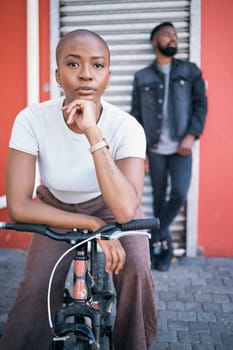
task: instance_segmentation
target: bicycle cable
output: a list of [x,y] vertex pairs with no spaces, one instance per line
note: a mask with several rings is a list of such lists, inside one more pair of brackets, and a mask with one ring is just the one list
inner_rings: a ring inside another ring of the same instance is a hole
[[59,337],[55,332],[52,319],[51,310],[50,300],[51,294],[52,281],[56,270],[59,264],[65,256],[75,249],[79,246],[89,242],[90,241],[99,237],[98,235],[94,235],[93,237],[90,237],[76,244],[63,253],[57,261],[54,266],[50,276],[48,288],[47,299],[47,308],[49,324],[50,327],[53,335],[54,335],[55,339],[53,340],[65,340],[69,338],[69,336],[63,337]]

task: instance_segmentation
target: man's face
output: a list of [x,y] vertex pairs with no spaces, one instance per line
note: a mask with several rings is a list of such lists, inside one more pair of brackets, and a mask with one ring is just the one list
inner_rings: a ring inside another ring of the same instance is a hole
[[152,45],[155,50],[157,49],[161,54],[170,57],[175,55],[177,51],[178,39],[176,31],[174,27],[170,26],[167,26],[162,28],[159,32],[155,34],[152,40]]

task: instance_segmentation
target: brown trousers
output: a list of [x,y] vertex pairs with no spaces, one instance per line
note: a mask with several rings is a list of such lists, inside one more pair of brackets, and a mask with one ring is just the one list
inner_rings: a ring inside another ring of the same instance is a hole
[[[52,338],[48,322],[47,307],[47,292],[49,277],[54,265],[63,252],[69,248],[68,244],[55,241],[39,235],[34,234],[29,251],[24,276],[19,288],[18,294],[14,305],[10,312],[0,343],[0,350],[49,350]],[[157,326],[154,296],[154,284],[150,268],[149,253],[149,247],[147,237],[122,237],[121,242],[127,254],[126,262],[123,270],[114,279],[117,296],[117,310],[113,338],[115,350],[145,350],[150,349],[155,339]],[[39,186],[38,197],[45,202],[61,209],[99,216],[107,222],[114,218],[105,206],[101,197],[79,204],[67,205],[56,200],[45,187]],[[53,316],[62,303],[66,277],[73,257],[71,253],[62,260],[57,269],[54,277],[51,294]]]

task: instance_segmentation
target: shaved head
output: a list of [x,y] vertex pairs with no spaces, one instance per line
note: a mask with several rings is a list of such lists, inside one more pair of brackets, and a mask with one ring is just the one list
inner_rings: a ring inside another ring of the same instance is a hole
[[56,50],[56,58],[57,66],[59,66],[59,60],[61,52],[65,44],[69,41],[78,37],[84,37],[88,38],[89,37],[93,38],[93,37],[100,41],[106,48],[108,52],[109,58],[109,62],[110,60],[110,52],[107,44],[103,38],[94,32],[84,29],[77,29],[66,34],[62,37],[58,43]]

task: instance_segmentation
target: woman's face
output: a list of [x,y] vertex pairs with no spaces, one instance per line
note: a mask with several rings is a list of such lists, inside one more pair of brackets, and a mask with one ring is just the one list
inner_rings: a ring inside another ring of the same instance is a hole
[[96,37],[91,35],[78,35],[72,38],[68,38],[64,43],[59,53],[58,62],[58,67],[56,71],[56,80],[63,88],[66,98],[66,104],[76,99],[85,99],[94,100],[97,104],[109,83],[111,73],[110,70],[110,61],[109,52],[103,42]]

